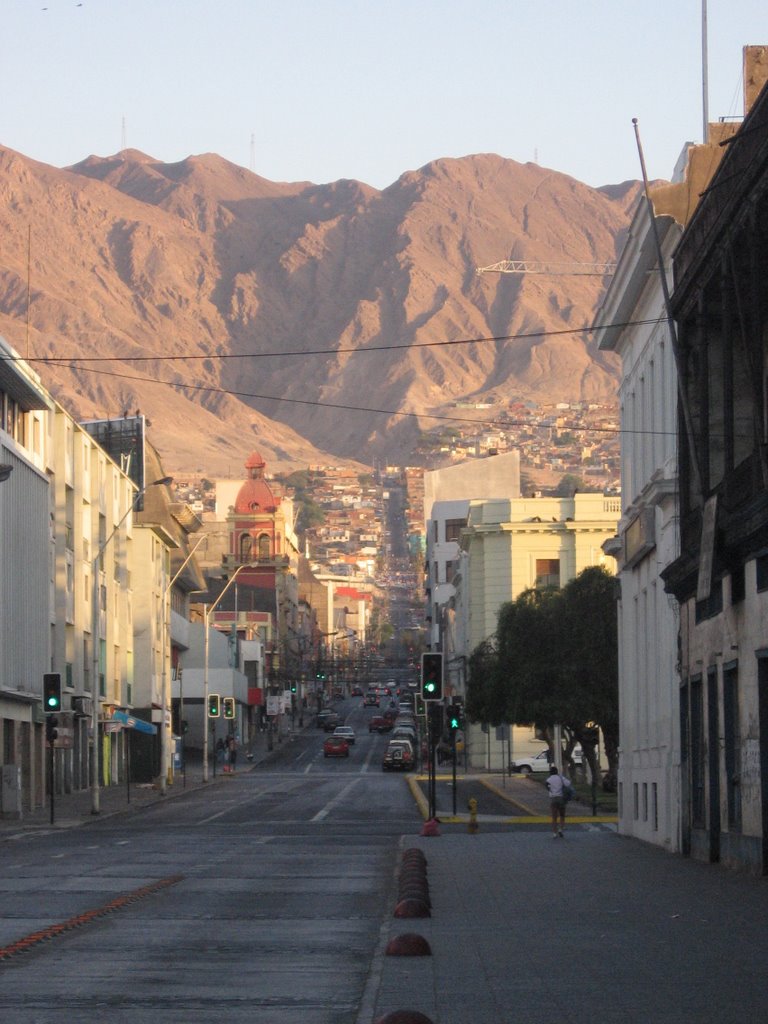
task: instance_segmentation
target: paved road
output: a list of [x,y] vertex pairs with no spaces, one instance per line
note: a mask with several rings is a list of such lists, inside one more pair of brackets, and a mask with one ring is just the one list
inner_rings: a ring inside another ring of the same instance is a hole
[[[768,888],[764,880],[731,874],[721,867],[698,864],[620,837],[609,824],[574,820],[562,840],[552,839],[535,814],[483,820],[473,836],[462,822],[443,824],[434,838],[420,836],[422,820],[405,778],[379,772],[374,751],[387,740],[364,732],[350,761],[324,761],[321,732],[311,729],[250,771],[161,800],[139,802],[129,811],[78,827],[4,826],[0,830],[0,948],[69,920],[72,928],[0,962],[0,1021],[21,1024],[64,1020],[126,1022],[260,1021],[269,1024],[371,1024],[395,1009],[419,1010],[436,1024],[534,1024],[542,1018],[577,1024],[724,1024],[765,1019],[765,965],[768,960]],[[425,850],[433,915],[422,919],[394,918],[395,880],[403,849],[416,846]],[[403,931],[419,933],[432,947],[429,957],[386,956],[389,941]],[[506,781],[533,809],[540,791],[531,780]]]

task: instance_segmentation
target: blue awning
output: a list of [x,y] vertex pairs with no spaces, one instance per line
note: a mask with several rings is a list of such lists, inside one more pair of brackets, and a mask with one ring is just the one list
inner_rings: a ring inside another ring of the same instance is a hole
[[154,735],[157,731],[156,727],[150,723],[121,711],[117,710],[113,712],[112,720],[120,723],[126,727],[136,729],[137,731]]

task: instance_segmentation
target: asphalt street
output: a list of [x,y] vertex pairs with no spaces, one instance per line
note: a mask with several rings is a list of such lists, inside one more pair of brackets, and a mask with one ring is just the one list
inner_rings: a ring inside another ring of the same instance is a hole
[[[546,822],[546,797],[538,781],[481,777],[461,781],[484,804],[474,834],[463,806],[452,816],[450,781],[442,779],[438,807],[444,815],[434,836],[423,835],[424,780],[380,773],[377,757],[386,740],[359,730],[357,747],[349,760],[325,761],[321,752],[322,734],[310,727],[272,752],[259,748],[242,772],[203,785],[191,766],[185,787],[176,783],[164,799],[154,790],[137,790],[130,804],[116,787],[103,793],[101,816],[92,818],[87,794],[62,796],[53,827],[43,811],[20,822],[0,822],[0,1019],[11,1024],[38,1024],[72,1018],[89,1022],[254,1021],[281,1024],[372,1024],[397,1010],[418,1011],[436,1024],[532,1024],[541,1019],[608,1024],[728,1023],[765,1019],[765,964],[768,960],[768,890],[764,881],[701,864],[619,836],[613,823],[572,812],[564,838],[553,840]],[[405,851],[417,847],[425,852],[431,905],[430,917],[396,918],[396,877]],[[405,932],[427,940],[430,956],[388,956],[391,940]]]

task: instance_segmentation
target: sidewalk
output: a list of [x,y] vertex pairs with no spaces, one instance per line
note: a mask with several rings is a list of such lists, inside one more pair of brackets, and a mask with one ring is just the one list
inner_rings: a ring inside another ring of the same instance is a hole
[[[90,789],[54,795],[54,821],[51,825],[51,812],[49,799],[44,807],[24,812],[22,819],[0,818],[0,840],[25,831],[58,828],[70,828],[181,795],[185,792],[229,778],[217,764],[215,779],[212,758],[209,758],[208,783],[203,783],[202,758],[199,751],[189,751],[186,760],[186,772],[176,772],[172,785],[166,786],[166,796],[162,796],[158,784],[120,784],[101,787],[99,794],[100,813],[93,816]],[[239,747],[236,772],[243,772],[267,759],[271,753],[268,748],[268,737],[266,733],[257,733],[249,748]],[[291,741],[284,737],[281,745]],[[279,749],[275,739],[274,748]]]
[[[397,1011],[418,1012],[435,1024],[529,1024],[554,1020],[562,1024],[728,1024],[765,1018],[765,964],[768,957],[768,888],[766,881],[732,873],[717,865],[705,865],[620,836],[607,826],[581,824],[569,827],[563,840],[554,840],[546,830],[509,830],[470,834],[454,831],[433,837],[404,837],[403,850],[418,846],[426,856],[432,908],[430,918],[399,919],[391,912],[382,929],[380,943],[356,1024],[384,1023]],[[384,953],[392,937],[404,933],[422,935],[432,948],[429,956],[395,956]]]

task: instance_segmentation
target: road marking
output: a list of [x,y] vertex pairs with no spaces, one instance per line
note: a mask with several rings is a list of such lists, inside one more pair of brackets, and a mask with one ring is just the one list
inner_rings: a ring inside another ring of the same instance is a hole
[[184,875],[174,875],[161,879],[137,889],[119,896],[103,906],[86,911],[59,923],[51,925],[0,948],[0,962],[24,952],[30,948],[73,929],[89,923],[94,920],[155,893],[167,887],[175,885],[184,879]]
[[346,786],[322,809],[310,820],[313,823],[320,822],[325,819],[331,810],[333,810],[360,781],[360,778],[355,778]]

